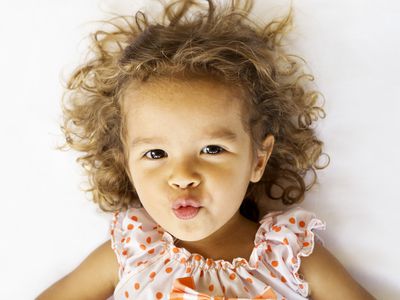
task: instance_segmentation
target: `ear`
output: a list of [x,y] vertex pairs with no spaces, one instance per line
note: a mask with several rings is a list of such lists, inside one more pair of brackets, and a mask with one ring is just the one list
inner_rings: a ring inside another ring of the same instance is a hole
[[250,181],[256,183],[254,182],[258,182],[261,178],[263,174],[268,161],[273,149],[274,143],[274,136],[270,133],[264,140],[262,144],[265,150],[264,151],[258,150],[257,151],[257,157],[252,161],[254,162],[252,168]]

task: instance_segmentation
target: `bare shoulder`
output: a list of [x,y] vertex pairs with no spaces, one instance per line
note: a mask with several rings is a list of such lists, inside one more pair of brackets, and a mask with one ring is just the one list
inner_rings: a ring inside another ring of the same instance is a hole
[[326,300],[333,299],[362,299],[366,300],[375,298],[371,295],[357,282],[350,275],[340,263],[328,250],[318,243],[315,243],[313,253],[307,257],[302,257],[302,262],[300,267],[300,271],[303,275],[305,280],[309,283],[311,294],[311,299],[315,300],[322,299]]
[[40,294],[36,299],[42,300],[51,299],[106,299],[112,295],[119,279],[118,276],[118,269],[119,267],[117,259],[111,247],[111,240],[108,240],[93,251],[83,260],[79,266],[70,273],[56,282],[51,286]]

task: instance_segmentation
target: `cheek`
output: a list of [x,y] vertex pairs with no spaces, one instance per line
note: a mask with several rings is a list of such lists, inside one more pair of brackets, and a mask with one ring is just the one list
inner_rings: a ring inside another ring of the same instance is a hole
[[212,172],[207,175],[210,175],[206,178],[206,182],[205,186],[210,189],[213,195],[218,198],[231,199],[238,202],[240,197],[247,188],[248,183],[248,179],[245,173],[248,170],[244,170],[242,166],[235,165],[235,167],[230,166],[230,168],[221,169]]
[[239,161],[233,161],[225,166],[221,168],[216,169],[216,176],[227,184],[232,186],[233,185],[239,185],[246,184],[247,179],[250,168],[248,164],[243,160]]

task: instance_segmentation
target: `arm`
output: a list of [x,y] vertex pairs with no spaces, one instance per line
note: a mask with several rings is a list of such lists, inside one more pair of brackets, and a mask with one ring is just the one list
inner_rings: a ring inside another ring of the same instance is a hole
[[302,258],[302,262],[300,268],[300,272],[303,274],[304,278],[309,284],[311,292],[310,298],[314,300],[318,300],[322,299],[326,300],[335,299],[369,300],[371,299],[376,299],[371,295],[360,285],[356,282],[333,255],[321,245],[315,242],[314,251],[310,256]]
[[112,295],[118,282],[118,264],[117,259],[111,247],[111,241],[109,240],[101,245],[90,254],[77,268],[44,291],[35,300],[49,300],[56,299],[60,300],[67,299],[87,300],[96,299],[106,299]]

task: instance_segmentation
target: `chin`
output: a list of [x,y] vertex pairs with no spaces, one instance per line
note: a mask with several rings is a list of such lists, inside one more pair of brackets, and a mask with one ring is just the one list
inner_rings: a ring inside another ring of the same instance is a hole
[[199,234],[195,234],[192,232],[179,232],[178,234],[174,234],[173,236],[182,241],[189,242],[193,242],[201,240],[209,236],[211,234],[207,233]]

